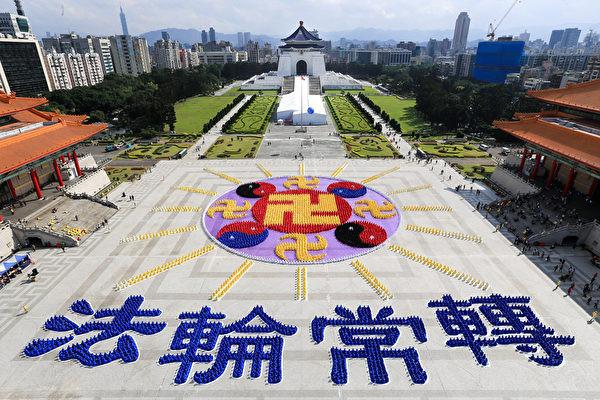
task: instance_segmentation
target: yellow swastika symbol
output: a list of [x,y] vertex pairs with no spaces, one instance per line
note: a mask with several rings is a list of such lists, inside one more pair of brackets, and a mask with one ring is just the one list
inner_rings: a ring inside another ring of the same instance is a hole
[[304,176],[290,176],[282,185],[288,189],[289,189],[293,186],[297,186],[299,190],[300,189],[315,189],[318,185],[320,181],[319,178],[315,177],[311,179],[308,179]]
[[327,193],[318,193],[316,197],[318,200],[315,204],[311,203],[311,197],[315,197],[309,193],[297,194],[278,193],[269,195],[268,203],[263,223],[266,226],[282,225],[286,222],[284,219],[286,213],[292,215],[292,225],[337,225],[341,223],[336,202],[335,195]]
[[242,218],[246,216],[246,212],[251,208],[251,204],[247,201],[244,201],[244,205],[238,206],[235,200],[226,199],[218,201],[215,206],[211,207],[207,210],[207,215],[212,219],[215,213],[221,212],[224,219],[233,219]]
[[355,203],[357,205],[354,210],[355,214],[365,219],[365,212],[370,213],[374,218],[379,219],[388,219],[393,217],[396,215],[396,211],[394,205],[387,201],[383,201],[383,205],[381,206],[374,200],[369,199],[367,200],[360,200]]
[[285,234],[279,240],[291,239],[295,242],[283,242],[277,245],[275,249],[275,253],[282,260],[289,261],[285,254],[286,251],[295,251],[297,261],[312,262],[321,260],[327,255],[324,253],[312,255],[308,251],[326,250],[328,244],[326,239],[320,235],[314,235],[318,242],[309,242],[307,236],[303,234]]

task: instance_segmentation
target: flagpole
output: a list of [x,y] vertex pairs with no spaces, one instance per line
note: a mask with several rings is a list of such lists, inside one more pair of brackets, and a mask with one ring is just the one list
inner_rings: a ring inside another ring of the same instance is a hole
[[300,90],[301,98],[301,128],[302,132],[304,132],[303,121],[303,82],[304,80],[302,75],[301,78],[301,86]]

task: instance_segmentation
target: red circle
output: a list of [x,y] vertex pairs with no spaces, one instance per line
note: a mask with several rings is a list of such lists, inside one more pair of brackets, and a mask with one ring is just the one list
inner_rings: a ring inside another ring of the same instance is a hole
[[331,230],[348,221],[352,214],[352,208],[346,200],[334,194],[315,190],[300,189],[273,193],[266,196],[257,201],[252,208],[252,214],[257,222],[270,229],[286,233],[316,233]]

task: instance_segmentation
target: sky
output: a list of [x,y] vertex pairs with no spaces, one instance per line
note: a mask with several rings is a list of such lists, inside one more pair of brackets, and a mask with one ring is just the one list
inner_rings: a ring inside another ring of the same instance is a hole
[[[232,33],[243,31],[280,37],[291,33],[297,26],[299,20],[304,20],[307,27],[317,29],[321,32],[331,32],[349,30],[356,28],[372,28],[402,30],[452,30],[458,13],[466,10],[471,18],[471,31],[485,32],[490,22],[498,23],[514,0],[176,0],[22,0],[23,6],[35,33],[43,37],[46,32],[63,33],[74,31],[81,34],[106,35],[120,33],[119,5],[123,4],[131,35],[164,28],[185,28],[208,29],[212,25],[217,32]],[[587,26],[600,23],[600,0],[522,0],[514,8],[498,31],[499,34],[516,34],[526,29],[533,32],[532,39],[555,26]],[[10,9],[4,11],[14,12],[13,0],[2,0],[2,4]]]

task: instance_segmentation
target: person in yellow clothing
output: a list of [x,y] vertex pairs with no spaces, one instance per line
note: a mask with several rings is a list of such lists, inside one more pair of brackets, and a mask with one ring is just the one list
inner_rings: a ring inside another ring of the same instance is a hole
[[596,310],[594,310],[591,315],[592,317],[588,322],[588,324],[590,324],[594,322],[598,316],[599,312]]

